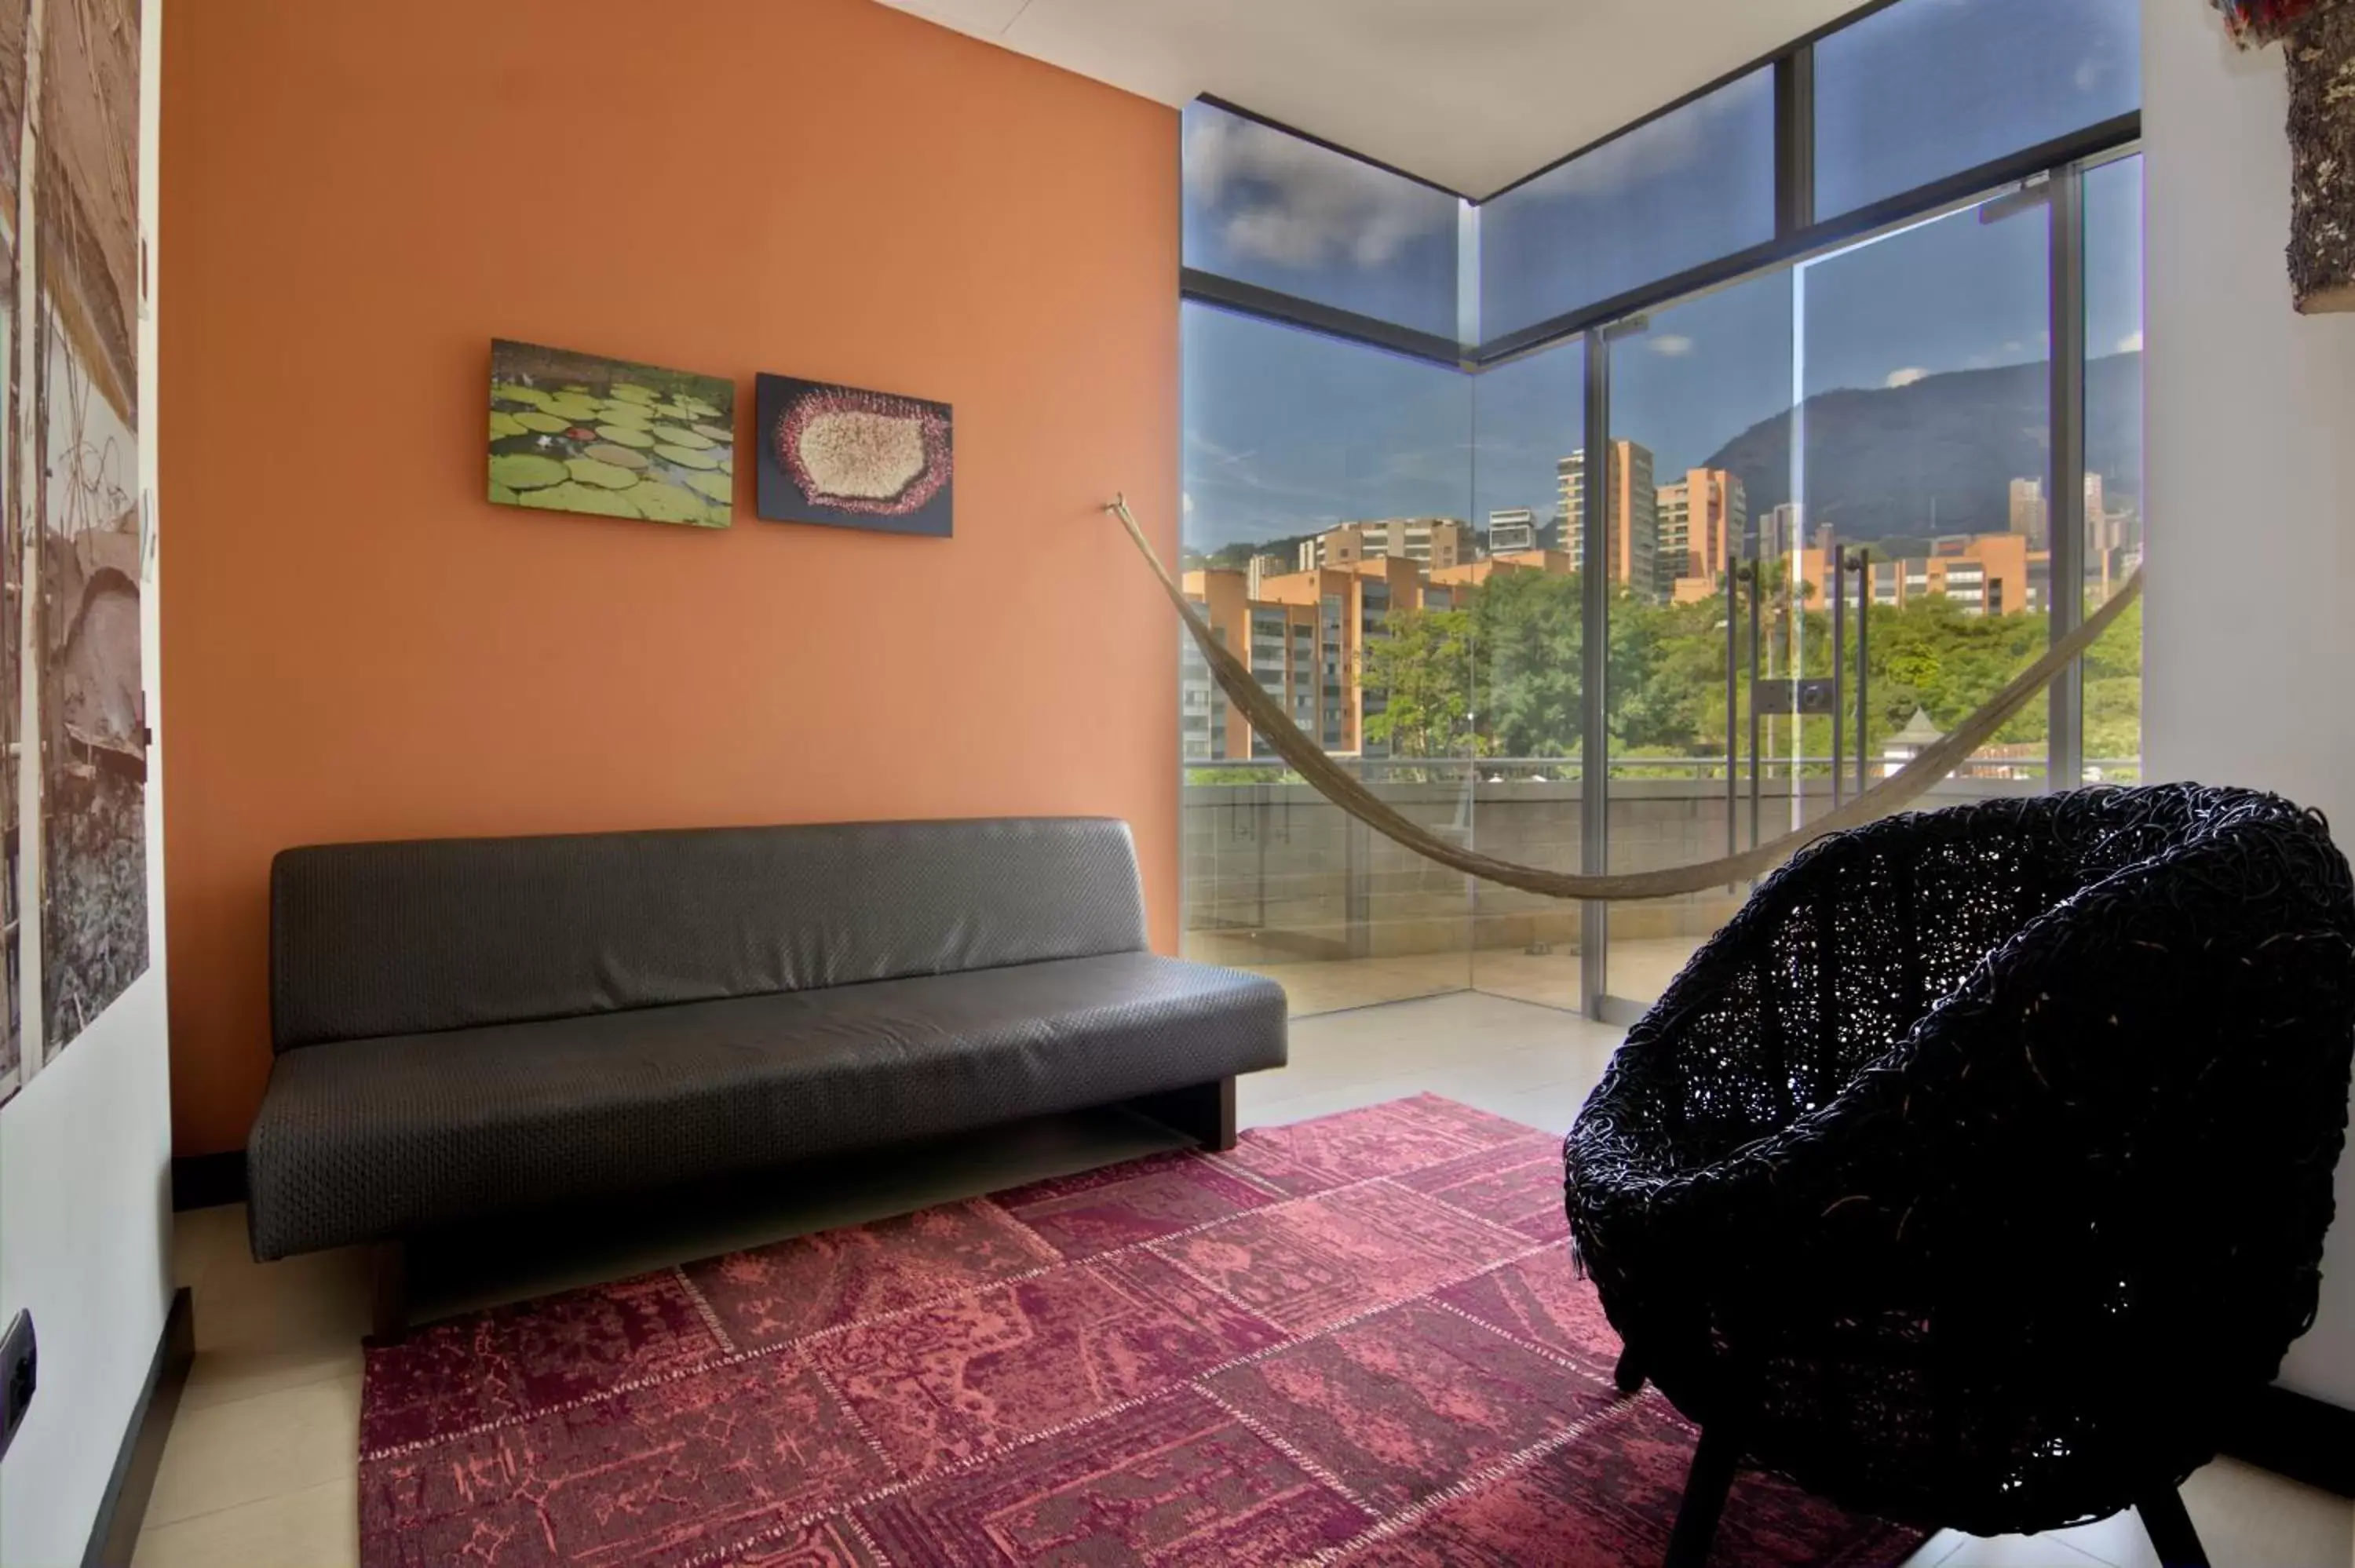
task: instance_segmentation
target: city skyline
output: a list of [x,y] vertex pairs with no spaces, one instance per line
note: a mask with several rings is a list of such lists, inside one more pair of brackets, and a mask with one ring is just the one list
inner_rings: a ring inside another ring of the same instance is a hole
[[[1305,540],[1292,555],[1254,555],[1246,567],[1188,565],[1181,587],[1227,648],[1246,662],[1265,690],[1329,752],[1388,756],[1386,677],[1412,668],[1453,685],[1451,660],[1466,661],[1462,678],[1473,681],[1477,641],[1446,645],[1451,630],[1426,630],[1399,618],[1401,612],[1485,609],[1486,595],[1549,577],[1575,598],[1577,566],[1568,550],[1468,551],[1470,527],[1457,519],[1389,519],[1356,522]],[[2051,559],[2024,524],[2002,532],[1942,536],[1917,552],[1872,559],[1869,590],[1877,621],[1943,599],[1958,625],[2043,614],[2049,602]],[[1272,758],[1273,749],[1217,688],[1199,650],[1181,644],[1181,756],[1195,764]],[[1724,589],[1721,576],[1618,583],[1624,597],[1612,615],[1637,617],[1646,637],[1722,643],[1722,616],[1675,620]],[[2123,525],[2129,514],[2089,514],[2087,588],[2107,598],[2115,577],[2139,556],[2139,528]],[[1808,618],[1822,621],[1836,568],[1828,541],[1791,542],[1791,574],[1774,594],[1786,614],[1794,584]],[[1956,660],[1976,662],[1977,684],[2000,683],[2005,665],[1986,663],[1986,643],[1954,642]],[[1712,487],[1730,514],[1734,480],[1722,471],[1694,471],[1670,487]],[[1627,472],[1640,471],[1641,452],[1616,454]],[[1917,666],[1914,681],[1943,667],[1942,655]],[[1885,729],[1904,715],[1884,711],[1875,722]],[[1946,635],[1916,625],[1913,639]],[[2098,475],[2086,475],[2089,495],[2098,494]]]
[[[1755,514],[1749,510],[1741,477],[1722,468],[1700,468],[1663,482],[1648,448],[1625,440],[1614,442],[1613,482],[1604,516],[1611,579],[1648,602],[1687,602],[1721,590],[1721,564],[1729,548],[1772,558],[1793,555],[1819,563],[1838,538],[1835,531],[1806,528],[1803,507],[1786,503]],[[1225,562],[1189,547],[1180,556],[1186,569],[1245,573],[1256,599],[1262,578],[1396,558],[1433,570],[1517,556],[1559,556],[1565,572],[1583,571],[1583,531],[1561,524],[1582,506],[1585,454],[1581,450],[1556,460],[1558,503],[1550,521],[1528,506],[1500,509],[1483,520],[1441,515],[1355,518],[1307,535],[1235,542]],[[2027,583],[2027,562],[2036,563],[2034,592],[2014,594],[2009,607],[2042,609],[2043,564],[2050,556],[2050,512],[2041,476],[2014,476],[2009,482],[2009,527],[1998,530],[1926,530],[1901,540],[1923,548],[1875,551],[1879,561],[1916,563],[1963,552],[1973,541],[2017,538],[2027,552],[2019,575]],[[2090,470],[2083,474],[2084,560],[2089,579],[2099,582],[2103,592],[2140,560],[2143,531],[2136,505],[2109,506],[2103,474]],[[1696,538],[1692,496],[1702,496]]]

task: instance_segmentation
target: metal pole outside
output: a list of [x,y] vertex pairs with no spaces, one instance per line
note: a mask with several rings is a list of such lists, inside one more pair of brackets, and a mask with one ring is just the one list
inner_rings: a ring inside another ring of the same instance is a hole
[[[1571,521],[1581,529],[1583,555],[1582,572],[1582,865],[1589,875],[1607,870],[1609,814],[1607,703],[1610,579],[1607,502],[1611,482],[1609,381],[1610,351],[1606,332],[1599,327],[1585,334],[1582,515]],[[1590,900],[1582,904],[1581,961],[1582,997],[1588,1016],[1601,1018],[1607,990],[1608,903]]]
[[1835,544],[1828,567],[1832,599],[1830,665],[1833,683],[1830,743],[1832,806],[1837,810],[1844,800],[1845,733],[1845,627],[1847,597],[1848,547]]
[[[2051,318],[2050,404],[2051,451],[2048,609],[2050,637],[2055,641],[2066,636],[2082,622],[2085,568],[2085,334],[2083,178],[2079,166],[2070,164],[2052,173],[2050,185]],[[2082,660],[2053,680],[2049,692],[2048,789],[2077,789],[2083,779],[2082,719]]]
[[1750,708],[1749,738],[1750,844],[1753,847],[1762,842],[1762,779],[1760,767],[1762,735],[1757,689],[1763,638],[1762,613],[1764,588],[1763,567],[1757,556],[1753,539],[1751,564],[1748,569],[1749,595],[1749,655]]
[[1739,747],[1738,717],[1739,630],[1738,620],[1741,589],[1745,575],[1740,562],[1737,546],[1730,545],[1725,566],[1726,636],[1725,694],[1726,702],[1725,793],[1726,797],[1726,853],[1731,856],[1738,853],[1738,788],[1736,767]]
[[1870,788],[1869,776],[1869,630],[1873,598],[1870,547],[1859,547],[1855,562],[1859,578],[1859,612],[1857,636],[1857,693],[1856,721],[1858,749],[1856,767],[1856,788],[1859,796]]

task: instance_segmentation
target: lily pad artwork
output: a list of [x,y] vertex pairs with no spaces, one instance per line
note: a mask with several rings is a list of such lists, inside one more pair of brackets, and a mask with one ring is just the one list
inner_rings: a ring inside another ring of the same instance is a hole
[[[765,374],[756,380],[757,510],[761,518],[943,537],[953,534],[953,410],[943,402]],[[708,454],[728,461],[728,447],[721,443]]]
[[538,510],[715,528],[731,524],[734,387],[724,379],[512,341],[494,341],[489,380],[489,452],[486,495],[494,503]]

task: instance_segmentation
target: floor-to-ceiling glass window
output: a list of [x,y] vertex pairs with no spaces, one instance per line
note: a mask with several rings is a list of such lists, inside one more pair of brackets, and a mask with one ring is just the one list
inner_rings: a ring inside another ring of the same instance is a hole
[[[1862,734],[1855,722],[1856,573],[1847,574],[1841,747],[1850,755],[1861,745],[1870,782],[1980,707],[2049,647],[2051,543],[2050,207],[2031,190],[1960,209],[1807,263],[1799,270],[1803,359],[1802,453],[1793,493],[1806,537],[1797,556],[1815,650],[1806,673],[1830,673],[1828,598],[1842,553],[1866,556],[1870,609]],[[2045,788],[2050,753],[2047,704],[2027,706],[1931,797],[1931,804]],[[1821,716],[1799,720],[1811,758],[1828,755],[1832,721]],[[1853,782],[1856,763],[1844,755],[1841,770]]]
[[[1789,676],[1810,652],[1801,617],[1810,602],[1804,587],[1786,577],[1800,539],[1788,508],[1793,364],[1792,281],[1786,272],[1769,272],[1624,322],[1608,330],[1611,447],[1600,475],[1609,609],[1607,869],[1620,874],[1699,863],[1785,830],[1801,785],[1792,759],[1806,747],[1787,713],[1750,726],[1752,639],[1747,590],[1729,597],[1730,575],[1764,549],[1765,594],[1754,648],[1761,676]],[[1608,993],[1636,1004],[1653,1001],[1698,946],[1737,908],[1747,889],[1716,887],[1696,894],[1614,905],[1609,911]],[[1728,652],[1744,676],[1729,700]],[[1753,794],[1746,759],[1755,748],[1761,765]]]
[[[1582,339],[1574,338],[1488,369],[1475,377],[1475,514],[1485,525],[1488,557],[1469,568],[1473,630],[1478,653],[1477,845],[1483,853],[1522,864],[1574,873],[1582,865],[1583,588],[1573,564],[1578,523],[1572,502],[1584,427],[1586,364]],[[1471,980],[1476,989],[1549,1005],[1582,1010],[1582,915],[1579,905],[1487,884],[1477,884]]]
[[[1188,594],[1293,723],[1330,752],[1357,758],[1360,776],[1416,822],[1468,842],[1472,817],[1473,669],[1465,610],[1453,602],[1453,565],[1475,555],[1463,523],[1470,509],[1470,381],[1458,370],[1199,303],[1184,305],[1183,583]],[[1466,881],[1369,832],[1303,784],[1211,681],[1208,665],[1189,644],[1180,650],[1186,947],[1188,957],[1261,969],[1284,983],[1297,1011],[1327,1011],[1467,986],[1470,902]]]
[[[2137,0],[1896,0],[1476,203],[1214,104],[1189,108],[1185,129],[1186,587],[1290,722],[1434,833],[1520,864],[1618,874],[1684,866],[1784,834],[1884,779],[1965,718],[2123,586],[2141,562]],[[1305,1012],[1468,986],[1623,1018],[1649,1001],[1749,891],[1739,885],[1603,908],[1472,884],[1355,825],[1297,781],[1190,652],[1182,655],[1188,952],[1277,974]],[[2130,613],[2053,692],[2014,715],[1930,803],[2139,775],[2139,617]]]

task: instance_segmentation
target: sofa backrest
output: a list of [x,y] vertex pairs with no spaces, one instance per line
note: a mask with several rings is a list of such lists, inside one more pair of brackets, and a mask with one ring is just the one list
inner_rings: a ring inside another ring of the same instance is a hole
[[340,1040],[406,1034],[1144,949],[1146,934],[1134,844],[1124,822],[1099,819],[1010,819],[815,825],[322,845],[282,851],[272,866],[272,1045],[277,1052]]

